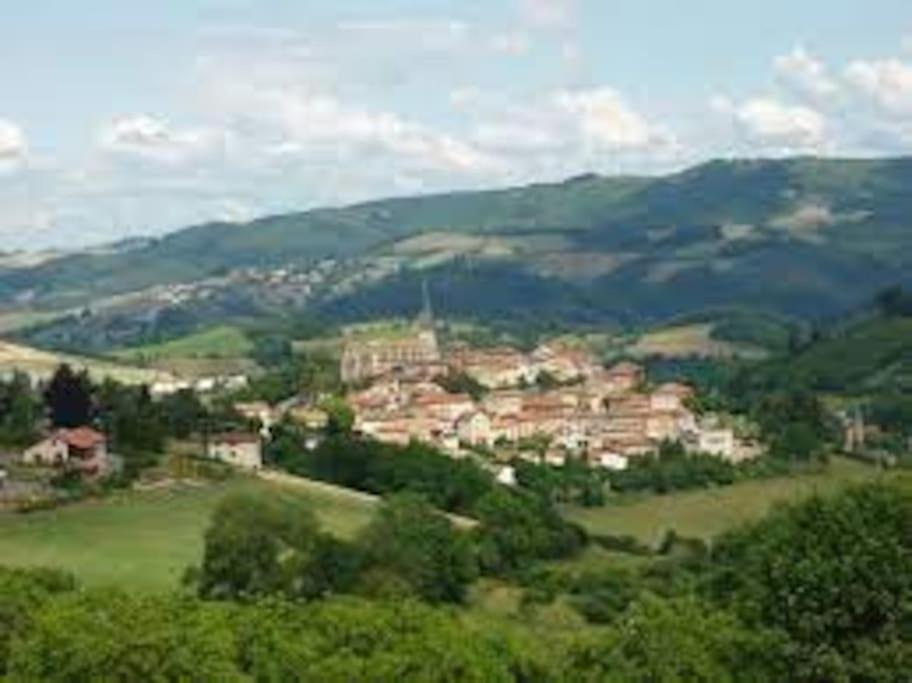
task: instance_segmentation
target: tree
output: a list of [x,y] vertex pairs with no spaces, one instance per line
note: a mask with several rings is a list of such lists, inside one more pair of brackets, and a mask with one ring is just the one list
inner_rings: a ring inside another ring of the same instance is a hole
[[186,439],[196,432],[202,432],[207,414],[206,409],[195,392],[189,389],[184,389],[163,397],[158,405],[166,429],[174,437],[180,439]]
[[57,369],[45,391],[44,398],[49,410],[52,425],[56,427],[73,428],[90,424],[94,416],[90,382],[85,371],[77,374],[68,364],[62,364]]
[[793,667],[793,681],[845,680],[884,681],[900,679],[869,677],[864,668],[875,662],[894,662],[885,670],[896,671],[899,661],[912,661],[908,637],[912,616],[912,498],[899,490],[875,484],[856,488],[831,498],[815,497],[799,505],[779,510],[766,520],[744,530],[728,534],[714,546],[711,595],[737,610],[749,623],[770,626],[786,634],[790,645],[782,651]]
[[787,679],[787,673],[770,653],[774,638],[768,633],[748,630],[731,615],[711,608],[690,597],[667,601],[648,597],[631,606],[611,628],[596,635],[585,635],[572,641],[561,658],[562,668],[560,680],[588,683],[772,683]]
[[585,534],[580,528],[565,522],[550,503],[532,494],[498,487],[493,489],[478,502],[475,512],[482,525],[476,533],[478,539],[481,569],[493,574],[507,574],[525,568],[538,559],[556,559],[571,556],[583,548],[586,542]]
[[204,556],[200,570],[189,575],[196,581],[199,594],[203,598],[247,600],[274,595],[308,599],[319,597],[351,582],[357,562],[355,556],[320,532],[316,518],[308,505],[298,498],[257,496],[253,494],[236,494],[226,498],[216,509],[204,537]]
[[23,446],[35,440],[38,425],[43,413],[43,406],[32,388],[29,377],[23,373],[16,371],[8,381],[0,383],[0,441],[15,446]]
[[245,671],[254,681],[272,681],[344,683],[359,681],[378,683],[388,681],[432,683],[502,683],[550,681],[548,659],[542,649],[515,637],[505,624],[479,624],[479,618],[469,619],[410,601],[372,602],[350,599],[336,599],[302,608],[284,603],[245,608],[238,620],[239,659],[245,663]]
[[10,659],[8,679],[10,683],[96,681],[244,681],[235,665],[235,645],[227,608],[175,597],[150,596],[142,597],[107,590],[87,593],[76,593],[49,603],[35,614],[31,624],[18,641]]
[[9,658],[12,653],[11,643],[15,637],[24,632],[31,625],[34,613],[43,605],[49,602],[55,596],[75,590],[75,582],[70,575],[54,570],[21,570],[0,568],[0,681],[7,670]]
[[328,416],[328,421],[326,429],[328,434],[335,435],[346,434],[351,432],[355,419],[354,411],[343,399],[336,397],[332,397],[324,400],[321,406]]
[[463,371],[455,372],[451,370],[448,374],[438,376],[434,379],[435,383],[450,393],[459,394],[469,394],[475,401],[480,401],[487,392],[487,389],[470,375]]
[[363,553],[366,570],[388,574],[397,579],[415,595],[430,602],[463,602],[469,584],[477,577],[477,564],[468,536],[454,529],[451,522],[428,503],[423,497],[411,494],[401,494],[387,500],[369,525],[360,536],[358,543]]

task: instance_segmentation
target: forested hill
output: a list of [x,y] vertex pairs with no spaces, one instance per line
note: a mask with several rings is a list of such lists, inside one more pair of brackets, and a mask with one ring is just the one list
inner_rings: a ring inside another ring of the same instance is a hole
[[346,262],[349,276],[360,270],[382,274],[353,280],[358,285],[326,292],[320,306],[329,313],[368,315],[414,311],[416,280],[428,279],[446,314],[481,313],[491,316],[535,314],[573,321],[655,320],[714,307],[736,305],[795,315],[824,316],[851,308],[885,286],[912,281],[912,158],[885,160],[800,159],[713,162],[671,175],[655,178],[582,176],[560,183],[484,192],[471,192],[378,201],[340,209],[326,209],[266,218],[241,225],[211,224],[194,227],[117,252],[74,255],[29,267],[0,271],[0,301],[11,302],[16,297],[48,305],[81,304],[105,296],[172,282],[188,282],[241,267],[272,268],[310,264],[327,257]]

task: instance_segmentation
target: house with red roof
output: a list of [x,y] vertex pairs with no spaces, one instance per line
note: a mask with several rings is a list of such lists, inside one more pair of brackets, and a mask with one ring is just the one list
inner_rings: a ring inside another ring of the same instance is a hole
[[22,459],[23,464],[48,467],[58,467],[80,472],[89,477],[103,476],[111,471],[111,460],[108,453],[106,436],[92,428],[84,426],[79,428],[57,430],[23,452]]

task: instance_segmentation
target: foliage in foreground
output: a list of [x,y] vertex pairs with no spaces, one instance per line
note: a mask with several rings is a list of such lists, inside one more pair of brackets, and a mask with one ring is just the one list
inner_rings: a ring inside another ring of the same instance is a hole
[[514,625],[406,601],[395,603],[340,599],[306,605],[274,601],[251,604],[213,603],[178,596],[146,597],[98,591],[72,592],[37,609],[27,628],[17,632],[8,667],[8,682],[169,681],[190,680],[253,681],[478,682],[505,682],[651,681],[668,682],[771,681],[757,651],[761,638],[744,631],[732,617],[692,602],[670,603],[655,601],[636,606],[612,628],[577,634],[565,632],[538,635]]
[[[394,600],[327,595],[317,602],[293,593],[240,593],[241,600],[205,601],[191,596],[136,596],[118,592],[80,591],[59,574],[0,571],[0,669],[10,683],[41,681],[203,680],[306,681],[479,681],[653,683],[907,683],[912,665],[912,499],[902,490],[875,484],[781,509],[765,520],[724,536],[708,551],[666,556],[664,562],[613,580],[624,594],[602,614],[604,625],[570,628],[554,625],[546,630],[451,607],[423,604],[397,594]],[[425,518],[425,502],[409,497],[393,502],[361,539],[375,567],[419,588],[446,582],[450,576],[435,561],[453,561],[452,548],[439,552],[452,539],[438,520]],[[282,577],[285,567],[305,567],[321,554],[316,545],[319,533],[304,514],[301,524],[290,524],[269,502],[262,510],[239,509],[230,529],[239,534],[244,513],[264,516],[259,532],[235,537],[247,546],[230,557],[254,572],[240,576]],[[506,548],[522,550],[536,539],[520,533]],[[585,598],[601,588],[592,579],[577,597]],[[511,500],[500,500],[490,508],[508,512]],[[392,547],[375,549],[387,537]]]

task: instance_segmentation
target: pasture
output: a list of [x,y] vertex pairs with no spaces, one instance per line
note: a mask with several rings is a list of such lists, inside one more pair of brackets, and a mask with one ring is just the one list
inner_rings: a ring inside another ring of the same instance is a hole
[[133,361],[152,362],[164,359],[177,358],[205,358],[216,359],[235,358],[247,356],[253,349],[253,344],[244,332],[236,326],[222,325],[161,343],[125,349],[114,353],[117,357]]
[[371,497],[315,482],[297,480],[293,485],[240,477],[224,483],[192,486],[188,484],[153,491],[120,493],[102,500],[84,502],[54,510],[24,514],[0,513],[0,564],[12,566],[39,566],[60,568],[72,572],[83,584],[91,586],[119,586],[133,590],[158,591],[176,588],[185,569],[201,560],[204,533],[212,512],[223,497],[232,492],[245,491],[268,495],[297,495],[309,499],[325,530],[343,537],[351,537],[369,520],[375,502]]
[[591,534],[630,535],[647,544],[658,545],[669,529],[685,536],[709,539],[736,526],[758,519],[780,504],[802,500],[816,493],[827,494],[854,483],[882,478],[910,480],[909,473],[900,471],[882,472],[872,466],[842,458],[835,458],[823,472],[740,482],[731,486],[661,495],[656,495],[612,503],[600,508],[572,508],[565,510],[566,516],[586,528]]

